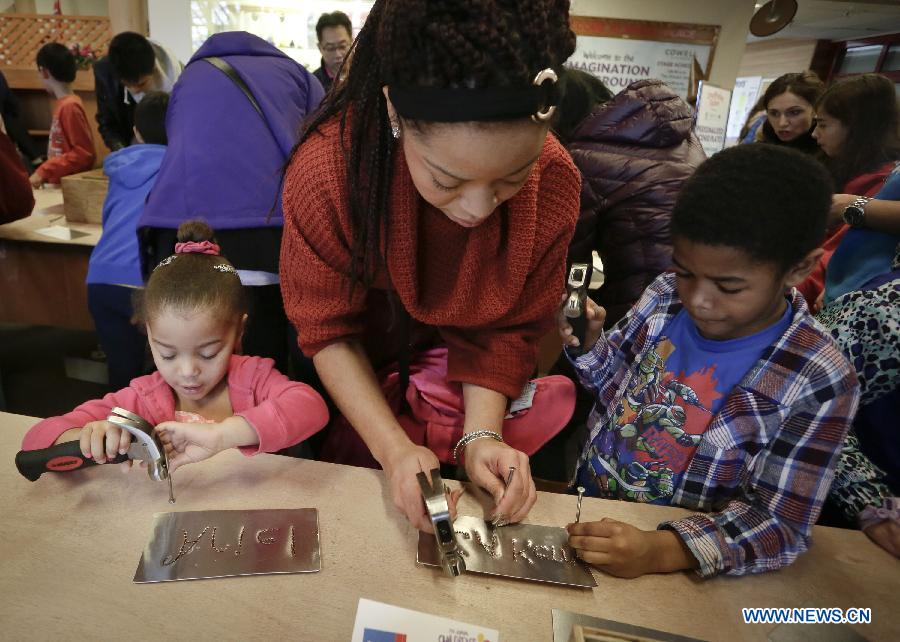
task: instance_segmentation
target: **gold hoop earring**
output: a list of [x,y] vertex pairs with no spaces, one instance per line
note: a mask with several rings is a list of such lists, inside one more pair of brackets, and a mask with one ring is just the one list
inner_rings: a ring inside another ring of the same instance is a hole
[[[531,120],[536,123],[540,124],[549,121],[552,117],[556,109],[555,102],[555,97],[551,95],[547,104],[541,109],[531,115]],[[550,82],[553,87],[557,84],[558,77],[554,70],[549,67],[538,72],[533,81],[533,84],[538,87],[542,87],[546,82]]]

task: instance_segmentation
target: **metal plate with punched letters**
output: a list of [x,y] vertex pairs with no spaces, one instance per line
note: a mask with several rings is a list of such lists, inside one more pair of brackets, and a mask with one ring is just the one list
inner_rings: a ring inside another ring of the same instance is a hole
[[582,640],[590,642],[704,642],[696,638],[677,635],[666,632],[557,609],[552,609],[553,637],[553,642],[571,642],[575,640]]
[[[564,528],[525,524],[515,524],[494,529],[482,519],[469,516],[458,516],[453,523],[459,548],[465,561],[466,571],[471,572],[589,588],[597,585],[590,570],[574,556],[574,550],[567,544],[568,534]],[[434,536],[419,532],[417,563],[432,566],[440,566],[440,559]]]
[[250,575],[318,572],[320,568],[320,552],[317,508],[228,511],[226,510],[155,513],[151,536],[144,550],[133,580],[137,583],[144,583]]

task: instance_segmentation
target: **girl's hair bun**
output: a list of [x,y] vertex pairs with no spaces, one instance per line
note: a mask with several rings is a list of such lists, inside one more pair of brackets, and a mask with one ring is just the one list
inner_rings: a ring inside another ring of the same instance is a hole
[[192,242],[200,243],[204,241],[214,241],[214,233],[211,227],[205,221],[198,219],[194,219],[185,222],[180,225],[177,232],[177,240],[179,243]]

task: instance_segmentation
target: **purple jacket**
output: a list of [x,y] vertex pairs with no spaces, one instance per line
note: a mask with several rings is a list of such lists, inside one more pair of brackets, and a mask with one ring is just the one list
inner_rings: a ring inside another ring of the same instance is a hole
[[[168,146],[157,181],[149,196],[138,227],[177,228],[184,220],[197,217],[203,218],[216,230],[283,226],[283,219],[280,195],[281,172],[299,135],[302,119],[317,107],[324,94],[321,84],[302,66],[262,39],[246,32],[227,32],[211,36],[189,61],[173,90],[166,119]],[[223,72],[202,59],[212,56],[226,60],[251,90],[264,115],[263,119],[240,88]]]
[[658,275],[669,267],[672,248],[669,225],[675,199],[682,185],[706,157],[692,129],[691,108],[660,80],[641,80],[633,83],[606,103],[598,105],[578,126],[567,148],[582,175],[581,211],[569,251],[569,261],[590,261],[591,250],[597,250],[603,262],[606,281],[594,299],[607,309],[607,328],[611,326],[626,313]]

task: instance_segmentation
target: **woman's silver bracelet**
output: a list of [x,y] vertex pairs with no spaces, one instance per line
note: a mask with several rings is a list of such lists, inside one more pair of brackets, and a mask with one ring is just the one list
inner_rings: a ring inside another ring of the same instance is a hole
[[469,443],[475,440],[483,438],[490,438],[502,443],[503,441],[502,436],[497,432],[489,430],[478,430],[464,435],[455,446],[452,453],[452,462],[458,462],[458,456]]

